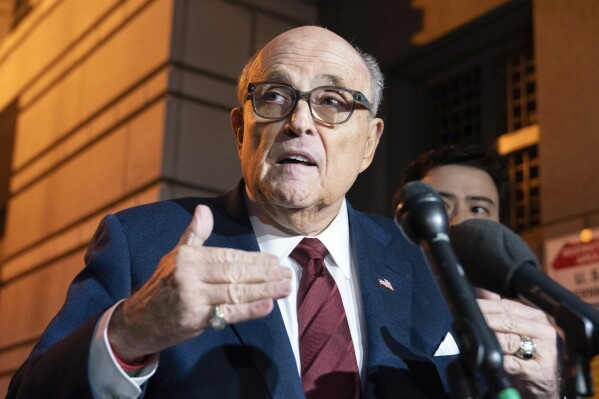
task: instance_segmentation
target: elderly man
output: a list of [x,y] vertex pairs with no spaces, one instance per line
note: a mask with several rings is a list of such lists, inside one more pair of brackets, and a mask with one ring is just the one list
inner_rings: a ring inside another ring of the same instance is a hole
[[326,29],[308,26],[287,31],[271,41],[248,62],[238,83],[241,106],[230,113],[244,178],[237,188],[223,197],[174,200],[129,209],[104,218],[86,255],[86,266],[71,286],[65,304],[11,383],[8,398],[62,397],[235,398],[399,398],[433,398],[446,396],[445,365],[457,357],[449,313],[418,248],[408,244],[390,219],[357,213],[344,197],[356,178],[371,163],[383,129],[383,121],[375,116],[382,92],[382,77],[375,61]]
[[[410,163],[403,173],[402,184],[419,179],[428,183],[439,193],[445,204],[450,224],[455,225],[468,219],[479,218],[495,221],[506,221],[508,214],[508,164],[506,159],[497,154],[494,149],[473,145],[454,145],[431,150]],[[480,307],[487,317],[490,327],[494,329],[505,351],[504,364],[507,371],[514,377],[515,383],[525,398],[558,398],[558,379],[556,341],[556,332],[549,322],[546,315],[539,310],[507,299],[501,299],[498,295],[482,289],[477,289]],[[535,344],[537,353],[532,359],[522,355],[522,342],[525,346],[530,339]],[[481,267],[485,267],[482,260]]]

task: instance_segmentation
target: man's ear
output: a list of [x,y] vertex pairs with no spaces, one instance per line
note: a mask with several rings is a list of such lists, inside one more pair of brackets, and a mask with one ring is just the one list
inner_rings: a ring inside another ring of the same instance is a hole
[[367,140],[360,172],[364,171],[371,163],[374,157],[375,151],[379,143],[384,127],[384,123],[382,119],[378,118],[373,118],[370,122]]
[[243,110],[240,106],[235,108],[233,108],[230,114],[230,120],[232,129],[236,137],[238,152],[240,152],[243,141],[244,135],[244,127]]

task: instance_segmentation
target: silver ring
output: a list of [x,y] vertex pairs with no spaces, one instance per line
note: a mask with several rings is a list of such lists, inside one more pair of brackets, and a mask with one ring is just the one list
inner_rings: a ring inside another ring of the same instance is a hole
[[212,305],[210,312],[210,316],[208,320],[208,323],[211,328],[215,330],[220,330],[224,329],[227,324],[225,320],[224,314],[221,308],[221,305]]
[[528,360],[533,358],[536,353],[536,346],[534,342],[530,337],[526,336],[522,336],[521,339],[519,349],[515,352],[515,356],[519,357],[521,359]]

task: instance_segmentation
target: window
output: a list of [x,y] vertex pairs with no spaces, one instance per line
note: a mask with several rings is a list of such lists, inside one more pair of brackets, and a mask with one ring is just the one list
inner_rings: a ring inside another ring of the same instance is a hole
[[517,232],[523,232],[540,225],[540,186],[539,167],[538,146],[536,144],[525,148],[517,150],[507,155],[511,165],[510,174],[510,226]]
[[[538,147],[538,132],[537,138],[531,141],[525,146],[521,146],[506,154],[510,161],[511,166],[510,177],[510,227],[520,233],[540,225],[540,187]],[[506,100],[508,135],[525,135],[537,122],[535,63],[532,50],[526,50],[509,57],[506,61]]]
[[536,91],[535,66],[532,51],[525,51],[509,58],[506,63],[506,79],[507,119],[509,132],[521,129],[537,122]]
[[433,121],[433,140],[435,146],[457,143],[472,143],[480,140],[480,80],[478,70],[473,70],[461,74],[438,84],[431,89],[433,111],[432,115]]

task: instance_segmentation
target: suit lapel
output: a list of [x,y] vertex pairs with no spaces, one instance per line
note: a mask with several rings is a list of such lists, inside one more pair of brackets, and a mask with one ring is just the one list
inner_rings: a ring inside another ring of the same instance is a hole
[[[275,300],[273,311],[266,317],[242,323],[231,326],[240,341],[244,346],[262,378],[272,398],[305,398],[296,363],[278,305]],[[259,251],[259,246],[251,226],[241,191],[244,185],[240,185],[237,190],[217,199],[212,210],[215,220],[215,230],[205,245],[234,248],[247,251]]]
[[[447,332],[447,318],[436,320],[446,307],[430,270],[424,261],[420,248],[408,243],[401,234],[391,234],[369,219],[350,209],[351,236],[359,271],[363,300],[363,308],[369,335],[374,335],[372,340],[377,341],[386,328],[398,343],[410,348],[413,355],[430,357]],[[370,343],[376,347],[376,342]],[[378,355],[377,350],[372,355]]]
[[392,236],[374,223],[358,214],[350,208],[351,239],[360,278],[363,310],[368,338],[367,353],[367,368],[382,365],[393,367],[404,368],[405,364],[399,356],[394,356],[389,351],[385,338],[396,341],[406,348],[410,346],[411,305],[412,292],[411,277],[411,266],[408,262],[391,263],[400,257],[394,255],[395,248],[390,246]]
[[430,271],[424,262],[419,248],[408,243],[405,239],[388,220],[377,224],[371,219],[349,208],[351,236],[360,277],[363,311],[368,336],[366,349],[367,360],[365,374],[364,397],[388,398],[405,397],[415,398],[444,397],[443,374],[440,359],[433,357],[433,353],[451,327],[445,305]]

